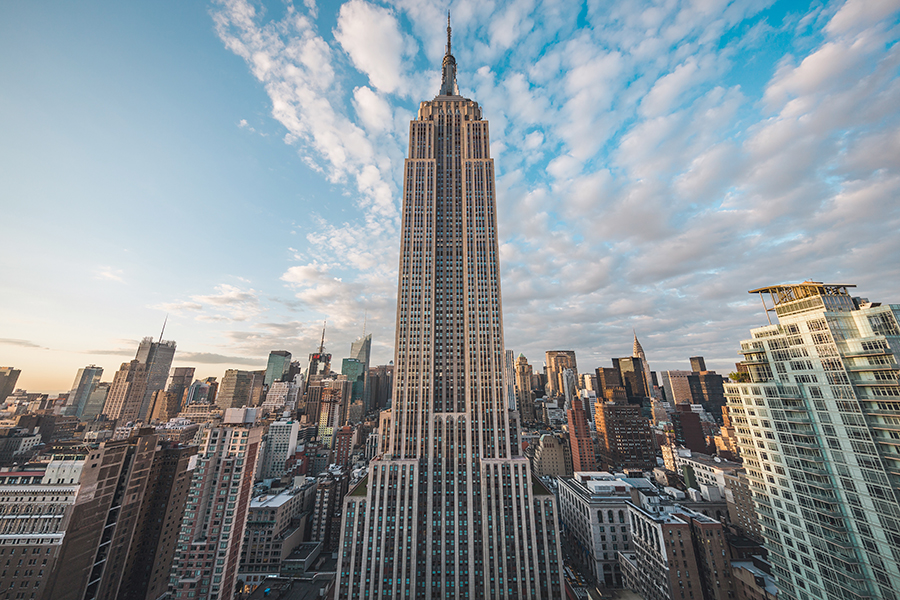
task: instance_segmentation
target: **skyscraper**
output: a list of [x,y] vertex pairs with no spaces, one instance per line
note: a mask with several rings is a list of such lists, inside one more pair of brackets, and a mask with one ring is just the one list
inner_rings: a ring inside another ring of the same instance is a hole
[[127,363],[123,363],[115,375],[108,394],[103,411],[107,418],[113,420],[120,420],[124,423],[138,421],[141,404],[147,384],[147,372],[143,363],[136,359]]
[[90,365],[78,370],[68,399],[67,404],[74,407],[73,411],[67,414],[74,414],[77,418],[81,418],[91,394],[99,383],[104,369],[95,365]]
[[0,403],[5,402],[6,397],[12,394],[15,390],[15,386],[21,371],[12,367],[0,367]]
[[752,379],[749,383],[727,383],[725,388],[730,418],[733,422],[780,599],[896,599],[900,570],[900,451],[900,385],[897,362],[900,355],[900,308],[851,297],[846,286],[807,281],[800,284],[771,286],[750,292],[770,295],[774,305],[765,312],[775,312],[779,322],[751,330],[752,338],[741,342],[741,352]]
[[534,409],[534,400],[532,390],[532,380],[533,370],[524,354],[520,354],[516,360],[515,367],[515,389],[518,408],[523,422],[532,422],[536,420]]
[[141,342],[136,354],[136,359],[144,365],[146,372],[146,386],[137,416],[139,420],[144,420],[148,412],[154,391],[165,389],[176,348],[176,342],[161,339],[155,343],[152,337],[145,337]]
[[364,365],[363,375],[363,389],[361,398],[363,402],[364,412],[367,413],[372,409],[371,395],[371,391],[368,379],[370,360],[372,339],[372,335],[368,334],[363,336],[351,343],[351,352],[349,358],[357,360]]
[[269,353],[264,379],[264,385],[269,386],[274,382],[279,381],[283,381],[290,368],[291,358],[292,356],[290,352],[282,350],[276,350]]
[[564,373],[567,369],[571,369],[574,373],[577,380],[577,369],[575,352],[566,350],[546,351],[546,368],[547,376],[546,393],[548,397],[553,398],[565,395],[565,389]]
[[504,350],[493,168],[487,124],[477,103],[460,96],[456,81],[456,61],[450,52],[450,25],[439,96],[421,103],[417,117],[410,125],[409,159],[405,160],[391,442],[388,452],[371,462],[369,474],[345,497],[338,567],[339,598],[559,598],[563,596],[555,498],[531,473],[530,463],[518,450],[517,414],[509,412],[503,377]]

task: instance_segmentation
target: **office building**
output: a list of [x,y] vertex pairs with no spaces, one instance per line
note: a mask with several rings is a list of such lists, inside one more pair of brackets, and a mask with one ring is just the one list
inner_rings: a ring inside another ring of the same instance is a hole
[[18,378],[21,373],[21,370],[10,367],[0,367],[0,403],[4,402],[9,395],[13,394]]
[[103,409],[106,402],[111,384],[108,382],[98,382],[95,386],[88,398],[81,416],[81,421],[90,421],[94,419],[103,412]]
[[654,398],[658,397],[653,384],[654,380],[644,351],[635,333],[633,343],[633,352],[632,356],[640,359],[642,364],[644,380],[646,384],[646,392],[647,396]]
[[104,369],[95,365],[90,365],[78,370],[67,401],[67,405],[72,408],[69,413],[80,419],[81,419],[91,395],[99,383]]
[[290,369],[291,360],[292,356],[290,352],[282,350],[270,351],[268,358],[263,384],[268,387],[277,381],[284,381]]
[[345,376],[351,385],[349,403],[354,404],[358,403],[363,404],[365,395],[368,368],[365,363],[355,358],[346,358],[342,360],[341,374]]
[[146,389],[148,373],[144,364],[136,359],[127,363],[123,363],[116,373],[110,386],[106,401],[104,405],[103,412],[108,419],[120,421],[122,423],[135,422],[139,420],[141,407]]
[[368,377],[370,366],[372,335],[368,334],[363,336],[352,342],[351,347],[350,358],[359,361],[363,368],[361,375],[363,379],[361,395],[354,392],[351,399],[351,403],[355,403],[358,400],[362,401],[364,414],[368,414],[373,408],[371,398],[371,392]]
[[75,453],[68,455],[54,455],[49,463],[41,467],[34,467],[0,472],[0,564],[4,565],[0,571],[0,598],[45,598],[46,581],[57,562],[59,551],[68,530],[72,527],[71,520],[85,455]]
[[409,155],[405,162],[395,355],[395,395],[392,401],[391,451],[369,464],[369,473],[343,501],[343,530],[339,544],[338,597],[351,599],[372,597],[415,598],[560,598],[563,594],[556,503],[553,494],[532,477],[530,465],[519,449],[516,417],[511,418],[503,378],[504,351],[494,177],[487,124],[477,103],[458,95],[455,60],[450,51],[449,28],[440,95],[419,105],[418,117],[410,123]]
[[532,385],[533,370],[523,353],[518,355],[515,364],[515,391],[518,408],[523,422],[528,423],[537,420],[534,408],[534,399]]
[[117,600],[156,600],[165,596],[168,588],[169,577],[194,467],[197,448],[164,441],[157,435],[159,443],[153,458],[137,521],[137,526],[130,544]]
[[161,340],[154,342],[152,337],[146,337],[141,341],[136,354],[136,359],[145,366],[146,376],[146,383],[144,393],[137,416],[137,420],[145,420],[148,413],[153,393],[158,390],[165,389],[176,348],[176,342]]
[[670,371],[662,371],[661,376],[666,401],[673,405],[680,403],[695,404],[695,400],[691,383],[692,371],[676,370]]
[[[900,307],[852,297],[847,290],[854,286],[808,282],[778,285],[752,290],[762,298],[770,324],[751,330],[751,338],[741,342],[742,364],[750,374],[751,382],[725,384],[729,414],[737,433],[739,447],[781,599],[897,599],[896,582],[900,581],[900,504],[896,495],[900,484],[900,456],[898,449],[900,404],[897,360],[900,355]],[[778,323],[771,323],[770,312],[774,312]]]
[[645,362],[640,357],[624,357],[612,359],[614,367],[618,372],[629,403],[634,404],[643,405],[647,399],[651,397],[650,390],[650,380],[647,379],[647,372],[645,369]]
[[567,442],[554,434],[542,434],[534,452],[532,464],[534,474],[539,477],[572,477],[574,471],[571,450]]
[[594,446],[585,411],[579,406],[575,406],[567,411],[569,443],[574,471],[592,472],[597,470],[596,459],[594,452]]
[[393,364],[388,365],[381,365],[374,367],[370,367],[368,374],[368,379],[370,406],[369,411],[389,408],[391,400],[393,388]]
[[617,556],[619,551],[631,552],[631,522],[628,516],[632,487],[653,488],[653,484],[647,479],[636,479],[604,472],[576,472],[573,478],[558,478],[558,489],[562,535],[575,559],[599,584],[608,588],[621,588],[624,583]]
[[546,361],[545,365],[547,378],[546,389],[545,389],[547,397],[552,398],[560,398],[565,396],[566,385],[564,378],[566,370],[571,370],[577,380],[577,368],[575,352],[568,350],[546,351],[545,357]]
[[178,599],[211,600],[224,600],[232,598],[235,588],[238,566],[262,436],[262,428],[253,425],[251,417],[246,419],[251,422],[233,423],[204,430],[197,457],[175,554],[169,588],[172,597]]
[[250,371],[246,371],[234,369],[227,369],[225,373],[216,395],[216,404],[220,409],[224,410],[228,408],[239,408],[245,406],[252,406],[251,401],[252,383],[253,375]]
[[75,503],[69,528],[62,542],[56,567],[51,571],[46,584],[45,597],[55,600],[81,600],[85,598],[118,598],[122,589],[123,578],[139,521],[139,517],[157,446],[157,439],[152,429],[146,428],[128,439],[105,442],[94,448],[88,448],[78,482],[81,486]]
[[616,471],[629,469],[652,470],[656,465],[656,450],[649,422],[642,414],[641,407],[629,404],[622,399],[618,402],[598,401],[595,404],[595,423],[599,444],[601,464],[602,469]]

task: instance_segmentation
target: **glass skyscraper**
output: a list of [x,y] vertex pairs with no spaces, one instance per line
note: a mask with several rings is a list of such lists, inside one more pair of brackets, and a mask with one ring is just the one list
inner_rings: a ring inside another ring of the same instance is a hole
[[385,453],[371,462],[368,475],[344,499],[338,574],[339,598],[478,598],[557,599],[563,596],[562,563],[557,532],[557,509],[554,497],[532,474],[529,462],[520,452],[518,413],[510,411],[504,379],[504,345],[501,303],[493,161],[490,157],[488,125],[477,102],[459,96],[449,27],[440,95],[419,105],[418,117],[410,123],[409,155],[405,161],[393,403]]

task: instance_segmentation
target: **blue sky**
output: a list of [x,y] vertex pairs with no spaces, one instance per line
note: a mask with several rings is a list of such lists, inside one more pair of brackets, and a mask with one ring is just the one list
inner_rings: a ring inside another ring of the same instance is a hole
[[712,368],[730,371],[740,339],[765,320],[758,301],[745,292],[761,285],[810,279],[857,284],[859,293],[876,301],[899,302],[900,58],[897,0],[830,2],[716,1],[627,3],[551,1],[250,2],[230,0],[211,3],[3,3],[0,7],[0,206],[5,227],[0,240],[0,364],[22,368],[21,386],[42,391],[67,390],[77,369],[91,362],[105,367],[107,380],[144,335],[156,335],[168,313],[167,337],[178,341],[176,364],[197,366],[199,376],[219,376],[228,367],[263,367],[269,349],[286,349],[303,357],[317,345],[323,319],[330,323],[326,346],[341,357],[367,321],[378,363],[392,359],[400,180],[410,118],[438,89],[446,9],[451,8],[461,93],[478,101],[491,125],[492,153],[497,163],[506,345],[540,365],[544,349],[576,349],[582,371],[630,353],[632,328],[637,331],[654,370],[686,368],[688,356],[703,354]]

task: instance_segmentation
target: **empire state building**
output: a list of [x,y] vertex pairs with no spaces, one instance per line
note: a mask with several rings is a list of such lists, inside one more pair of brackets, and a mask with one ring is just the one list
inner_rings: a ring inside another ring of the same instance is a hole
[[383,453],[369,464],[369,474],[344,499],[338,569],[339,598],[456,599],[560,599],[563,593],[555,498],[531,473],[530,463],[520,452],[518,413],[512,410],[503,379],[504,344],[499,271],[494,166],[490,157],[488,125],[477,102],[459,96],[448,19],[446,52],[442,65],[442,86],[434,100],[421,102],[417,118],[410,123],[409,157],[405,160],[392,411],[389,419],[382,419]]

